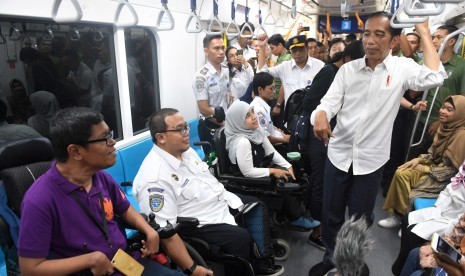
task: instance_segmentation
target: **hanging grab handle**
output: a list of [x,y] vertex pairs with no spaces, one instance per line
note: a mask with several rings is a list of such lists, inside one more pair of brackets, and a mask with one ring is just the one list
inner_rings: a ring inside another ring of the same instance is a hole
[[401,5],[395,12],[391,19],[390,23],[393,28],[408,28],[412,27],[417,23],[422,23],[429,19],[427,18],[429,17],[413,18],[403,18],[401,19],[397,18],[399,14],[403,11],[404,11],[405,7],[411,3],[413,1],[407,0],[401,4]]
[[407,5],[404,10],[407,15],[414,16],[421,16],[438,15],[443,12],[445,8],[445,4],[443,3],[435,3],[435,8],[414,8],[416,3],[421,4],[423,2],[419,1],[411,5]]
[[[159,14],[157,20],[155,28],[158,31],[165,31],[174,29],[174,25],[175,25],[174,19],[170,11],[167,6],[168,0],[161,0],[162,5],[162,9],[161,9]],[[167,15],[169,22],[164,26],[161,25],[161,22],[165,14]]]
[[286,24],[285,23],[283,19],[281,13],[282,15],[282,7],[280,4],[279,9],[278,15],[280,17],[277,19],[275,23],[275,27],[282,27]]
[[60,6],[62,2],[62,0],[55,0],[52,9],[52,13],[51,17],[55,22],[60,23],[73,22],[80,21],[83,15],[83,13],[81,8],[78,2],[78,0],[70,0],[75,10],[75,14],[76,15],[67,17],[63,16],[58,17],[58,11]]
[[291,15],[292,19],[296,19],[297,13],[297,9],[296,0],[292,0]]
[[[246,0],[245,15],[245,23],[240,32],[240,36],[244,38],[252,38],[253,36],[252,30],[253,30],[251,26],[248,22],[249,7],[248,6],[248,0]],[[248,30],[252,33],[249,35],[244,35],[244,32]]]
[[259,22],[259,26],[255,31],[255,33],[254,33],[256,37],[263,35],[267,36],[267,33],[265,29],[263,28],[262,23],[262,14],[260,4],[260,0],[258,3],[258,12]]
[[[119,3],[118,7],[117,7],[114,19],[114,25],[117,27],[126,27],[133,26],[138,24],[139,20],[138,16],[133,6],[126,0],[120,0]],[[119,22],[122,9],[126,6],[128,8],[132,16],[133,20],[128,23],[121,23]]]
[[[186,23],[185,27],[185,31],[188,33],[200,33],[202,30],[201,21],[199,17],[196,13],[196,0],[190,0],[191,6],[191,13]],[[190,29],[188,28],[192,20],[195,20],[195,24],[196,28],[194,29]]]
[[[264,24],[267,25],[274,25],[276,22],[276,20],[273,15],[272,12],[271,7],[272,9],[272,0],[269,0],[268,10],[268,14],[264,21]],[[269,19],[270,18],[272,19]]]
[[[219,20],[218,15],[218,0],[213,0],[213,18],[210,22],[209,27],[207,33],[207,35],[221,35],[224,31],[224,29],[221,21]],[[212,29],[216,24],[219,28],[219,31],[213,31]]]
[[73,41],[79,41],[80,39],[80,34],[77,28],[78,27],[73,27],[70,31],[70,40]]
[[[231,5],[231,21],[228,25],[225,31],[225,32],[229,39],[231,39],[238,36],[240,33],[240,28],[235,21],[235,2],[236,1],[232,0]],[[229,31],[233,26],[237,31],[235,32],[231,32]]]

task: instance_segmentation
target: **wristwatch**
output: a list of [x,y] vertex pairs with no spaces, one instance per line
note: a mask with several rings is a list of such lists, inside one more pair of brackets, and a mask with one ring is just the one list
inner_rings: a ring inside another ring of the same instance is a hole
[[182,272],[187,275],[191,275],[193,273],[197,266],[197,265],[194,261],[194,264],[189,268],[187,268]]
[[413,111],[414,109],[413,110],[414,104],[410,104],[412,105],[408,108]]
[[282,104],[278,103],[277,102],[276,107],[280,108]]

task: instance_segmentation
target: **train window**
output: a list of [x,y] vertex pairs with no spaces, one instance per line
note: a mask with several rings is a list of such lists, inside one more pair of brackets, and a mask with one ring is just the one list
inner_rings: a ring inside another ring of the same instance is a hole
[[[114,31],[112,25],[98,25],[82,24],[78,25],[60,24],[36,21],[18,20],[12,23],[12,19],[0,20],[0,35],[5,38],[0,45],[0,98],[8,104],[8,122],[13,123],[29,124],[45,136],[49,136],[47,122],[56,112],[58,106],[51,108],[51,101],[58,102],[60,108],[75,106],[86,106],[100,111],[104,116],[106,122],[114,132],[115,138],[120,141],[123,137],[122,122],[117,77],[116,54],[114,44]],[[131,97],[140,102],[140,110],[136,109],[138,116],[146,116],[149,109],[153,109],[154,95],[151,101],[142,100],[137,97]],[[145,79],[137,75],[136,71],[131,72],[136,76],[138,82],[148,87],[153,86],[154,80],[153,73],[144,74]],[[138,36],[138,32],[132,32],[131,41],[138,43],[148,43],[144,39],[148,35]],[[148,61],[153,56],[149,50],[149,54],[143,57],[135,51],[132,56],[131,62],[135,62],[138,57]],[[145,70],[154,65],[140,64],[139,74]],[[142,130],[144,125],[135,125],[134,130]],[[46,91],[50,93],[40,93],[33,95],[39,91]],[[36,114],[41,117],[39,125]],[[155,39],[146,39],[152,44]]]
[[143,28],[135,27],[125,29],[125,37],[126,55],[131,107],[132,122],[134,134],[147,130],[146,124],[147,120],[151,113],[155,111],[158,107],[156,103],[159,102],[156,91],[157,84],[156,73],[154,48],[156,49],[155,39],[151,32]]

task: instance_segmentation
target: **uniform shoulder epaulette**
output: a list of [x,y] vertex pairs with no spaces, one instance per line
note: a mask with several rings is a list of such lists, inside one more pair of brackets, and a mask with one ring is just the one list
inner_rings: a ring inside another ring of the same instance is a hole
[[206,75],[209,70],[209,69],[205,67],[200,70],[200,74]]

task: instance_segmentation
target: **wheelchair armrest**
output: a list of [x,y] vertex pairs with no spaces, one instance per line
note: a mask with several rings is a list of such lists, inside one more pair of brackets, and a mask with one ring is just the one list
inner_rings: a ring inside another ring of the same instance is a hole
[[256,185],[271,186],[272,181],[270,177],[253,178],[241,176],[235,176],[231,174],[219,174],[220,182],[222,181],[220,180],[226,180],[234,182],[242,183],[247,184]]
[[132,187],[133,186],[133,182],[129,182],[131,181],[127,182],[123,182],[120,184],[122,188],[123,187]]
[[197,227],[199,224],[199,222],[197,218],[191,217],[177,217],[177,224],[180,225],[178,226],[183,228],[188,227]]

